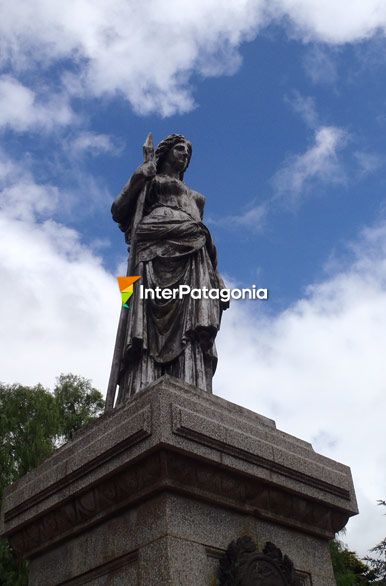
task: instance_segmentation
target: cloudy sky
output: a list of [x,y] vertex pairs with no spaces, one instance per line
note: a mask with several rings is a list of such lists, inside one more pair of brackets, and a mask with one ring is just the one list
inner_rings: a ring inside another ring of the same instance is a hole
[[120,304],[115,275],[124,273],[126,253],[122,235],[110,217],[110,203],[142,159],[142,143],[151,129],[157,142],[171,132],[181,132],[193,141],[193,158],[185,181],[207,197],[205,218],[216,240],[223,276],[237,286],[255,285],[270,288],[269,302],[235,302],[226,313],[218,340],[219,366],[215,379],[215,393],[275,419],[279,428],[311,442],[317,451],[351,466],[361,512],[348,526],[345,542],[362,554],[386,535],[386,522],[375,502],[386,497],[386,92],[386,6],[383,0],[167,0],[66,0],[0,0],[0,276],[1,380],[51,386],[61,371],[87,376],[104,392],[108,377]]

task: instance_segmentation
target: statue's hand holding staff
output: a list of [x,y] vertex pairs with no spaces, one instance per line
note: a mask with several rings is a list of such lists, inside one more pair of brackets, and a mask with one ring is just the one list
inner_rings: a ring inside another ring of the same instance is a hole
[[[118,199],[118,206],[123,206],[131,199],[136,200],[136,204],[134,216],[132,224],[130,253],[127,271],[127,275],[134,275],[135,265],[136,231],[138,225],[142,218],[145,201],[151,179],[156,175],[156,166],[154,160],[154,147],[151,133],[150,132],[143,146],[144,162],[137,170],[123,191]],[[126,326],[128,317],[128,311],[122,306],[118,327],[110,375],[106,397],[106,402],[105,411],[113,409],[117,386],[119,381],[120,367],[123,356]]]
[[155,162],[152,160],[145,162],[137,168],[136,173],[137,173],[147,180],[150,180],[155,177],[157,171]]

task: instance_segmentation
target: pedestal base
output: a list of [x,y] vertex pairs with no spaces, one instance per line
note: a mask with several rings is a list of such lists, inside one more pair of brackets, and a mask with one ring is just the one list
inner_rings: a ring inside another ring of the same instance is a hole
[[164,377],[133,397],[130,402],[92,423],[35,470],[7,489],[3,504],[2,532],[20,554],[30,559],[30,586],[78,585],[173,586],[216,586],[219,560],[231,542],[244,535],[252,537],[260,550],[269,540],[292,559],[301,583],[308,586],[335,586],[327,543],[357,510],[350,471],[347,467],[315,453],[309,444],[277,430],[273,421],[169,377]]

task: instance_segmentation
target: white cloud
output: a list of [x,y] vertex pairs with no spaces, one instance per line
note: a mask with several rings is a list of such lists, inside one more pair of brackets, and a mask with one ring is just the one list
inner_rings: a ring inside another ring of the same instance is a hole
[[307,74],[314,84],[331,85],[336,83],[338,79],[338,71],[336,58],[327,47],[325,47],[318,45],[313,45],[310,49],[306,51],[303,61],[304,67]]
[[315,181],[337,184],[345,182],[345,175],[343,167],[339,159],[338,153],[345,145],[347,141],[347,133],[343,130],[339,128],[331,126],[323,126],[315,131],[314,143],[302,154],[290,157],[285,162],[273,179],[273,185],[279,197],[287,197],[292,203],[298,201]]
[[[386,224],[364,231],[361,239],[351,247],[353,262],[334,266],[334,273],[320,283],[312,285],[303,299],[275,317],[259,311],[259,302],[234,303],[224,315],[223,326],[218,338],[219,366],[215,379],[216,392],[229,399],[275,419],[279,428],[312,442],[316,450],[351,466],[362,514],[349,524],[348,543],[362,553],[385,535],[375,501],[384,497],[386,444],[384,418],[386,402],[383,350],[386,345]],[[2,292],[0,308],[2,372],[3,382],[41,383],[51,386],[59,372],[74,372],[88,377],[104,392],[107,384],[119,311],[119,293],[112,275],[104,269],[99,257],[82,243],[77,232],[44,217],[46,213],[46,186],[35,183],[38,205],[27,202],[17,215],[11,206],[0,211],[0,277]],[[22,183],[25,179],[21,167],[3,156],[0,160],[0,174],[6,185],[19,169]],[[237,397],[234,393],[234,375],[237,371]],[[35,178],[27,173],[31,185]]]
[[304,96],[296,90],[291,93],[291,94],[284,97],[285,102],[290,105],[294,112],[296,112],[310,128],[315,128],[318,124],[319,118],[318,114],[316,110],[315,99],[308,96]]
[[47,92],[48,97],[43,100],[38,98],[36,93],[21,83],[16,79],[8,75],[2,75],[0,78],[0,128],[11,128],[17,131],[27,131],[37,129],[42,129],[49,130],[56,126],[64,126],[69,124],[74,121],[74,116],[66,97]]
[[359,177],[363,177],[374,173],[380,169],[384,165],[385,161],[384,157],[378,153],[366,151],[357,151],[353,154],[357,162],[357,170]]
[[82,244],[78,233],[57,222],[45,218],[53,213],[61,200],[61,195],[55,187],[37,183],[31,173],[2,154],[0,158],[0,180],[2,184],[0,195],[0,280],[2,287],[0,310],[1,335],[0,340],[0,352],[2,359],[1,381],[10,383],[17,382],[32,385],[39,382],[51,387],[60,372],[73,372],[92,378],[103,392],[106,386],[119,311],[119,292],[112,276],[104,269],[100,258],[87,247]]
[[[330,184],[344,184],[346,180],[346,173],[343,163],[340,159],[339,153],[347,143],[348,135],[343,129],[331,126],[322,126],[314,130],[314,143],[303,153],[287,157],[271,181],[274,193],[271,198],[261,204],[253,205],[248,209],[240,214],[233,214],[214,219],[209,217],[208,224],[228,229],[242,228],[259,232],[265,228],[268,216],[284,208],[289,208],[299,205],[301,201],[310,191],[321,183]],[[318,118],[313,99],[301,96],[298,92],[294,92],[292,96],[286,98],[293,109],[300,114],[307,124],[313,128]],[[372,171],[376,161],[369,157],[358,155],[358,167],[360,176]]]
[[[235,73],[241,62],[239,50],[241,44],[253,38],[265,27],[273,23],[284,26],[290,34],[304,41],[319,41],[332,44],[358,41],[386,31],[386,7],[382,0],[324,0],[197,0],[182,5],[179,0],[138,2],[131,0],[112,0],[108,3],[101,0],[69,0],[59,5],[51,0],[16,0],[3,7],[0,29],[2,63],[6,66],[12,65],[21,76],[26,71],[36,70],[39,77],[53,65],[58,65],[62,71],[62,79],[68,93],[85,97],[111,95],[123,95],[138,113],[158,112],[164,115],[188,111],[194,107],[193,91],[190,80],[193,72],[205,77]],[[29,109],[33,97],[26,91],[12,87],[25,109]],[[10,118],[23,129],[28,122],[11,107]]]
[[[233,302],[230,310],[225,312],[218,340],[219,364],[215,379],[215,392],[228,399],[236,402],[276,420],[278,428],[311,442],[317,451],[351,466],[361,514],[349,523],[346,539],[351,547],[362,553],[385,536],[385,524],[376,505],[376,500],[384,497],[386,474],[384,463],[386,458],[386,388],[384,352],[386,345],[386,224],[365,231],[353,249],[356,258],[349,263],[342,264],[337,272],[311,287],[302,299],[275,317],[268,317],[256,300],[245,303]],[[237,373],[237,396],[234,390],[235,373]]]
[[74,74],[70,69],[65,78],[68,90],[96,96],[122,94],[129,100],[136,111],[143,113],[158,111],[164,115],[179,111],[186,111],[194,107],[188,77],[194,69],[204,75],[219,75],[237,67],[239,60],[237,49],[241,42],[251,37],[261,19],[259,3],[243,0],[237,3],[202,0],[183,5],[177,0],[166,3],[156,0],[144,3],[113,0],[109,3],[84,0],[81,5],[76,0],[69,0],[58,8],[54,2],[41,0],[25,2],[20,0],[6,7],[1,27],[3,60],[22,71],[27,67],[46,68],[70,56],[78,69]]
[[50,184],[40,184],[36,183],[32,173],[28,167],[27,163],[17,163],[8,157],[0,149],[0,208],[7,217],[17,218],[24,221],[31,221],[38,217],[46,217],[54,211],[59,200],[59,193],[57,187]]
[[267,210],[265,205],[261,204],[248,210],[242,214],[231,217],[230,220],[235,228],[244,227],[251,228],[255,230],[259,230],[263,227],[266,216]]
[[319,117],[317,112],[315,103],[315,99],[309,96],[303,96],[299,91],[293,91],[291,95],[285,96],[285,101],[290,105],[294,112],[296,112],[310,128],[314,128],[318,125],[318,121]]
[[34,182],[27,179],[19,181],[17,184],[2,189],[0,193],[0,201],[3,209],[9,217],[15,217],[24,220],[29,220],[36,216],[47,216],[55,210],[59,197],[59,192],[56,187],[49,185],[39,185]]
[[52,387],[56,376],[62,372],[73,372],[89,377],[104,391],[106,386],[119,311],[119,294],[113,279],[104,269],[99,258],[82,245],[78,233],[52,221],[46,221],[41,224],[9,218],[0,214],[0,278],[2,285],[2,301],[0,305],[2,371],[1,378],[3,382],[18,382],[30,385],[40,382]]
[[71,150],[77,155],[87,152],[95,156],[101,154],[109,153],[114,155],[122,151],[122,145],[118,144],[116,139],[109,135],[86,131],[78,133],[80,134],[74,138],[71,143]]
[[322,2],[318,0],[276,0],[273,4],[273,11],[282,11],[288,18],[297,36],[305,40],[315,40],[335,44],[360,41],[380,32],[385,33],[386,29],[386,7],[383,0],[344,0],[337,1],[329,0]]
[[[54,183],[37,181],[34,176],[34,170],[41,167],[41,162],[28,154],[18,161],[11,159],[0,147],[0,209],[10,217],[25,220],[46,219],[53,216],[63,218],[67,218],[75,213],[78,220],[91,215],[98,209],[109,209],[111,205],[111,196],[102,178],[91,174],[84,169],[83,161],[74,147],[63,149],[63,155],[59,158],[54,155],[51,159],[48,153],[44,164],[49,167],[57,182],[62,184],[60,189]],[[119,146],[111,138],[111,146]],[[105,135],[94,135],[98,137]]]
[[[122,0],[69,0],[60,4],[51,0],[17,0],[1,4],[0,51],[3,68],[14,67],[15,76],[0,76],[0,127],[22,131],[50,129],[73,121],[68,97],[124,96],[138,113],[159,112],[164,116],[194,108],[192,73],[207,76],[232,74],[240,64],[239,47],[268,25],[277,22],[302,41],[335,44],[358,41],[386,31],[386,4],[380,0],[215,0],[197,0],[182,4],[179,0],[142,2]],[[385,535],[375,500],[381,498],[386,484],[384,422],[386,388],[383,350],[386,346],[386,228],[382,226],[366,232],[358,245],[356,261],[310,289],[307,296],[275,318],[259,317],[255,307],[234,304],[224,315],[223,329],[219,337],[220,362],[214,385],[222,395],[276,419],[279,427],[314,443],[315,449],[352,466],[362,515],[351,522],[347,541],[362,552]],[[106,388],[119,310],[119,296],[112,276],[104,269],[99,257],[82,244],[78,233],[48,219],[63,198],[54,185],[37,183],[31,172],[0,155],[1,200],[0,227],[0,279],[3,287],[0,307],[2,375],[4,382],[43,383],[51,386],[59,372],[71,371],[91,378],[102,391]],[[297,199],[315,180],[341,182],[345,179],[338,157],[347,137],[343,130],[330,126],[316,128],[314,142],[304,153],[288,159],[275,180],[279,194]],[[232,218],[240,226],[259,226],[263,217],[259,206]],[[54,91],[41,83],[54,65],[61,69],[63,86]],[[79,149],[108,149],[108,140],[84,134]],[[311,126],[317,125],[311,111],[302,113]],[[234,394],[234,373],[237,372],[238,393]],[[362,167],[373,163],[362,158]],[[92,184],[84,193],[94,193]]]
[[263,229],[268,211],[268,203],[262,203],[264,204],[255,205],[240,214],[230,215],[214,219],[215,218],[208,218],[207,223],[209,225],[216,225],[223,228],[236,230],[242,228],[246,228],[255,231],[259,231]]

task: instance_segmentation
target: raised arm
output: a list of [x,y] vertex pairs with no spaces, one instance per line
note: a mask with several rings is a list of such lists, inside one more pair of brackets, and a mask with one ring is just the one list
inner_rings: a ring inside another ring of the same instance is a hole
[[130,224],[135,212],[136,205],[139,195],[144,187],[146,182],[151,180],[156,174],[156,167],[154,161],[148,161],[137,168],[128,182],[114,201],[111,210],[113,220],[120,224],[120,228],[124,231],[126,231]]

